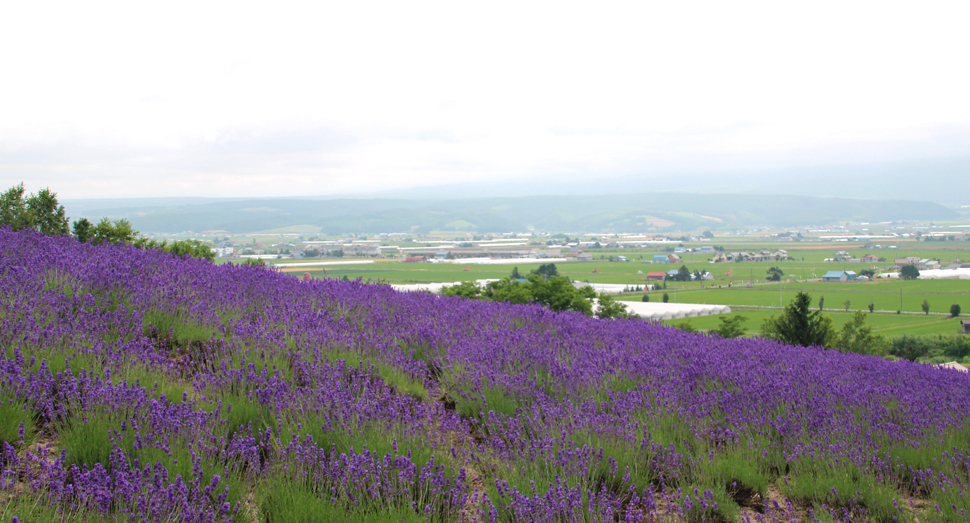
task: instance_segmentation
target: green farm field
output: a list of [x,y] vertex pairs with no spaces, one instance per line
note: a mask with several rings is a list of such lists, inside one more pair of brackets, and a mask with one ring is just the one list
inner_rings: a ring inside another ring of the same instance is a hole
[[[585,262],[560,262],[556,264],[560,274],[577,281],[638,286],[659,283],[647,281],[647,273],[674,270],[685,264],[690,271],[711,272],[715,280],[700,282],[667,282],[667,288],[650,292],[651,301],[660,301],[665,291],[671,302],[722,304],[749,318],[745,326],[749,335],[757,335],[764,317],[777,313],[800,291],[811,293],[813,307],[823,295],[825,312],[831,316],[836,327],[841,327],[858,310],[867,311],[871,301],[876,312],[868,315],[867,322],[878,333],[886,335],[955,333],[959,330],[958,321],[948,316],[951,305],[958,304],[966,312],[970,312],[970,280],[925,280],[907,281],[880,279],[867,282],[823,282],[815,280],[829,270],[855,270],[888,268],[896,257],[914,256],[941,259],[944,264],[956,259],[970,260],[970,245],[963,243],[940,244],[910,241],[886,242],[882,245],[900,245],[900,249],[865,249],[857,243],[732,243],[717,239],[709,243],[721,245],[730,252],[786,249],[795,260],[786,261],[710,263],[706,254],[685,254],[680,264],[652,264],[643,262],[664,251],[660,249],[592,249],[589,254],[606,258]],[[512,264],[490,265],[468,265],[459,263],[407,264],[398,260],[368,259],[374,263],[320,267],[293,267],[285,271],[299,278],[306,272],[316,278],[346,278],[393,283],[426,283],[496,279],[508,276],[516,266],[523,275],[538,267],[544,260],[520,260]],[[888,262],[872,264],[822,262],[839,250],[846,250],[855,258],[871,253],[888,258]],[[691,318],[691,324],[698,329],[716,328],[721,323],[718,316]],[[785,272],[785,280],[779,284],[765,282],[766,269],[775,265]],[[642,292],[621,294],[620,300],[639,301]],[[625,255],[631,262],[610,262],[609,257]],[[925,299],[930,305],[930,315],[923,315],[921,305]],[[678,324],[686,320],[674,320],[667,323]],[[849,312],[844,311],[846,300],[849,304]]]
[[923,312],[921,306],[924,300],[930,303],[930,313],[949,313],[951,305],[958,304],[965,309],[970,307],[970,281],[965,280],[909,281],[888,280],[862,283],[811,282],[758,284],[749,288],[745,285],[735,285],[729,288],[725,285],[703,288],[698,285],[668,284],[667,291],[652,291],[652,296],[667,292],[672,302],[687,303],[720,304],[734,306],[757,306],[780,307],[788,303],[797,291],[811,293],[814,306],[820,297],[824,297],[824,309],[829,310],[845,310],[844,302],[849,301],[849,310],[867,309],[871,302],[877,311],[895,312],[899,310],[906,312]]

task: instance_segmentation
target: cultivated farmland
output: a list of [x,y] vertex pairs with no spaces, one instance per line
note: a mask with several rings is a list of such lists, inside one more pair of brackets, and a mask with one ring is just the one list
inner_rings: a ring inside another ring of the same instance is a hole
[[966,521],[970,503],[970,376],[924,365],[780,344],[762,339],[725,340],[635,320],[603,321],[541,308],[395,292],[387,286],[329,280],[304,281],[257,267],[214,264],[126,246],[89,246],[72,239],[0,231],[0,448],[0,519],[92,521],[385,521],[478,522],[667,521]]

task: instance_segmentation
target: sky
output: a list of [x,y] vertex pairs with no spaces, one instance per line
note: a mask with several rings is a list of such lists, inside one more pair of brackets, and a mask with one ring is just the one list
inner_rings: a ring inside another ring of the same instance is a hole
[[266,3],[246,8],[243,3],[177,2],[5,2],[0,9],[0,187],[24,182],[29,192],[48,186],[63,198],[183,196],[287,196],[359,193],[481,181],[589,180],[683,172],[711,174],[830,165],[859,165],[900,160],[970,156],[970,5],[965,2],[718,2],[538,3],[518,2],[365,2]]

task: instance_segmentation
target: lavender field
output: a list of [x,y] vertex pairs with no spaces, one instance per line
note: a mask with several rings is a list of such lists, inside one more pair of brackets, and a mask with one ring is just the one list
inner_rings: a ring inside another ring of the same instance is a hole
[[474,522],[753,521],[967,521],[970,508],[970,376],[923,365],[786,345],[760,339],[720,339],[635,320],[598,320],[547,309],[395,292],[389,286],[322,280],[306,282],[262,268],[214,264],[126,246],[91,246],[69,239],[0,229],[0,516],[2,521],[238,521],[249,522],[384,521]]

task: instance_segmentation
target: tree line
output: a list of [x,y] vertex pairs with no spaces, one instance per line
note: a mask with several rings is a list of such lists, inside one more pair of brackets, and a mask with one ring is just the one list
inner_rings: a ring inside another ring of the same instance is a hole
[[624,305],[608,295],[602,293],[598,294],[589,286],[575,287],[570,279],[559,274],[555,264],[547,262],[523,277],[516,266],[509,276],[487,284],[483,288],[473,281],[468,281],[446,287],[440,292],[444,296],[459,296],[467,299],[497,301],[518,304],[538,303],[554,311],[574,311],[603,319],[626,318],[638,318],[636,314],[629,312]]
[[10,227],[13,231],[24,230],[33,230],[45,235],[56,236],[71,235],[80,242],[94,245],[107,244],[129,244],[141,249],[158,249],[177,256],[186,256],[213,261],[216,254],[203,242],[196,240],[185,240],[170,242],[144,238],[125,218],[113,221],[104,216],[96,225],[84,218],[75,221],[71,224],[63,206],[58,203],[56,193],[47,188],[27,195],[23,182],[0,194],[0,227]]

